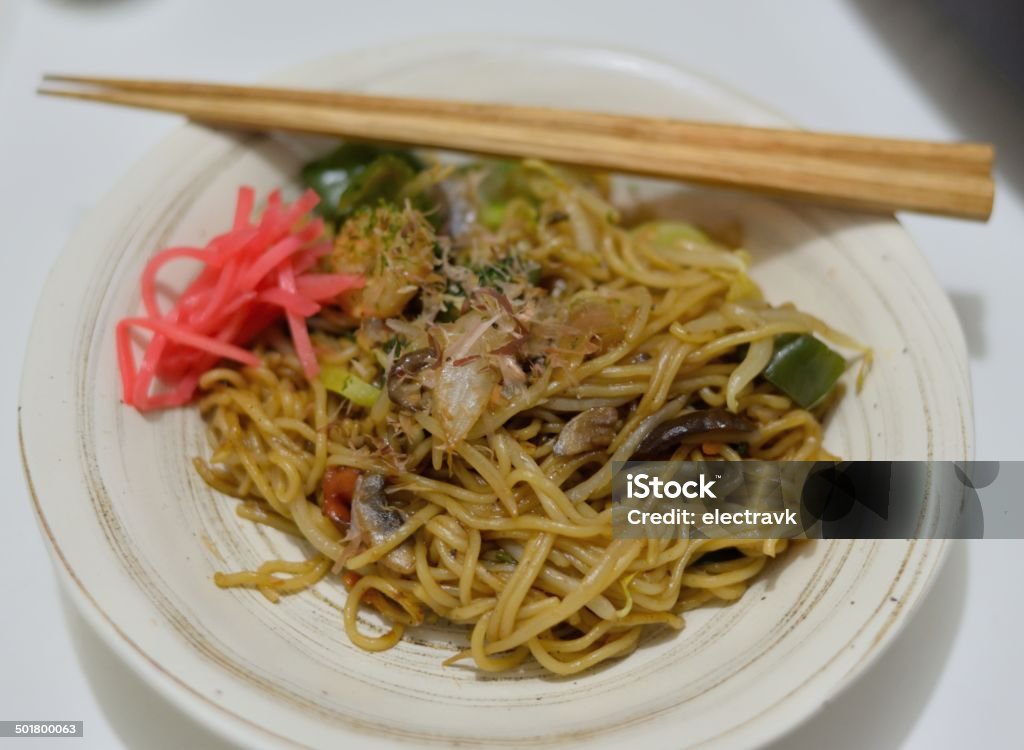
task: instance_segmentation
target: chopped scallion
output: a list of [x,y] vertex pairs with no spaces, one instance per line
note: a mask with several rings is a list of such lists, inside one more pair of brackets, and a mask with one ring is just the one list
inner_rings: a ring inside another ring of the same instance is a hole
[[321,367],[319,378],[327,389],[340,395],[357,405],[368,408],[373,406],[381,394],[381,390],[363,380],[340,366],[325,365]]

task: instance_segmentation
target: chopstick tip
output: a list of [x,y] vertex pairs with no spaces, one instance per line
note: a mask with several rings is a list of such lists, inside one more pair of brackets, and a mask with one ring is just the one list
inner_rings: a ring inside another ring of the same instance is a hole
[[66,74],[56,73],[44,73],[42,77],[43,82],[63,82],[65,83],[79,81],[78,77]]

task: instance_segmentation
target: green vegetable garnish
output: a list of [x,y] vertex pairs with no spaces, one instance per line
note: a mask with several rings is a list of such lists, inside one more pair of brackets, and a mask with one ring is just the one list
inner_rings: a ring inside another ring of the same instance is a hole
[[446,323],[453,322],[459,318],[461,313],[462,303],[466,294],[461,284],[453,280],[449,279],[446,283],[445,294],[447,298],[444,302],[444,306],[439,312],[436,318],[437,322]]
[[443,323],[450,323],[460,318],[461,307],[450,301],[446,301],[443,308],[440,311],[436,317],[436,322]]
[[489,557],[494,563],[503,564],[518,565],[518,560],[502,548],[498,548],[490,553]]
[[340,395],[357,405],[368,408],[373,406],[381,394],[381,390],[363,380],[342,367],[334,365],[326,365],[321,367],[319,378],[327,389]]
[[525,276],[528,283],[535,285],[540,282],[540,267],[532,261],[525,259],[514,253],[510,253],[492,264],[480,266],[470,266],[471,270],[477,275],[480,285],[497,289],[502,284],[519,280],[521,275]]
[[532,202],[536,201],[528,176],[528,172],[521,163],[512,161],[498,161],[485,165],[486,174],[479,184],[478,195],[486,203],[504,203],[516,197],[523,198]]
[[477,193],[480,204],[479,218],[482,224],[493,230],[499,229],[504,221],[511,201],[518,201],[525,208],[535,212],[538,201],[531,186],[527,170],[518,162],[498,161],[485,165],[485,176],[480,182]]
[[403,188],[415,175],[415,171],[404,159],[392,154],[384,154],[373,161],[357,174],[352,175],[349,185],[340,197],[337,207],[339,217],[346,217],[361,207],[374,206],[381,202],[394,202]]
[[482,223],[490,229],[495,230],[499,229],[504,221],[507,208],[507,203],[485,203],[480,213],[480,219]]
[[811,334],[786,334],[776,337],[774,353],[763,374],[766,379],[804,408],[809,408],[820,402],[832,389],[847,367],[845,359]]
[[404,337],[396,334],[390,337],[383,345],[383,351],[388,354],[394,354],[397,358],[402,352],[409,344],[408,340]]
[[344,219],[359,207],[376,204],[382,200],[393,200],[405,185],[424,165],[408,151],[358,144],[346,143],[326,156],[309,163],[302,169],[301,178],[303,184],[315,190],[322,199],[316,210],[328,220],[337,221]]

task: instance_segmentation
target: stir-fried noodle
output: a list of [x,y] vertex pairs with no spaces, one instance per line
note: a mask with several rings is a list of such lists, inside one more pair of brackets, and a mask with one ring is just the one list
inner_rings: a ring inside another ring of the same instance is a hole
[[[603,180],[529,163],[426,168],[415,189],[444,195],[442,216],[410,199],[358,209],[341,222],[324,270],[366,274],[366,288],[347,294],[341,309],[311,318],[312,338],[324,375],[309,382],[283,328],[263,337],[256,349],[260,367],[210,369],[199,382],[213,454],[195,465],[210,486],[243,500],[238,514],[306,540],[316,555],[303,562],[270,561],[253,571],[217,575],[218,586],[252,586],[271,599],[307,588],[334,573],[349,587],[344,619],[351,642],[372,651],[393,647],[407,629],[436,618],[468,626],[470,647],[451,659],[471,658],[482,671],[505,671],[531,657],[553,673],[572,674],[634,650],[646,626],[684,627],[683,613],[711,601],[733,601],[788,546],[784,540],[614,540],[611,527],[610,466],[642,451],[657,458],[814,460],[831,457],[823,446],[821,419],[840,389],[805,409],[763,374],[783,336],[806,333],[848,350],[864,352],[857,343],[790,305],[770,306],[747,274],[750,257],[685,224],[660,222],[625,228],[604,196]],[[377,610],[392,627],[381,635],[363,631],[356,617],[363,606]],[[498,179],[503,192],[495,199],[484,188]]]

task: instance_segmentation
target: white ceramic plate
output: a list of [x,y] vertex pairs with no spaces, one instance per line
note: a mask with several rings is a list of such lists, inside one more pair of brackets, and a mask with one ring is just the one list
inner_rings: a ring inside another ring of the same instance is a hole
[[[551,679],[530,668],[512,678],[482,676],[470,669],[440,667],[457,634],[431,630],[383,655],[363,653],[346,642],[338,609],[344,593],[334,582],[271,606],[253,591],[220,591],[210,582],[213,571],[253,566],[267,557],[303,555],[292,541],[237,519],[233,502],[209,491],[192,471],[189,458],[204,451],[198,414],[188,408],[145,418],[119,404],[113,333],[115,321],[138,307],[137,278],[147,256],[166,243],[199,241],[225,226],[238,184],[268,189],[287,181],[317,145],[303,140],[222,134],[188,126],[167,139],[127,175],[78,230],[48,281],[25,367],[20,415],[24,458],[40,521],[67,587],[89,621],[142,676],[194,717],[246,747],[388,747],[405,743],[432,744],[620,747],[627,739],[637,747],[750,746],[775,737],[812,713],[877,656],[924,593],[943,555],[942,542],[831,542],[807,546],[763,579],[736,605],[692,613],[682,634],[653,634],[633,656],[573,679]],[[847,399],[828,427],[828,447],[849,458],[970,458],[973,432],[965,349],[954,313],[921,255],[895,221],[698,191],[683,197],[686,212],[702,221],[740,220],[771,301],[791,300],[876,347],[876,366],[861,397]],[[630,54],[570,46],[480,38],[438,40],[352,54],[298,68],[279,80],[307,85],[659,114],[757,124],[779,124],[780,117],[700,76]]]

